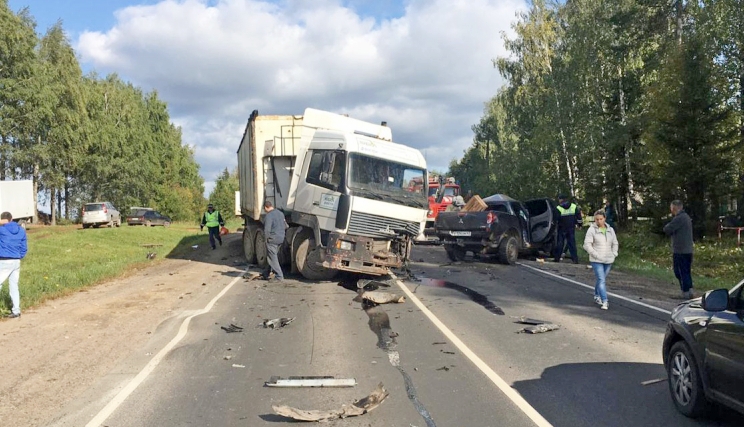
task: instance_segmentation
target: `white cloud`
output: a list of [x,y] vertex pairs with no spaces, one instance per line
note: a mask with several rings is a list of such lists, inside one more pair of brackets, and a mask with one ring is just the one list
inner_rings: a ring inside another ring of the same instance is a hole
[[175,122],[183,128],[184,142],[196,146],[196,156],[208,185],[225,167],[234,168],[237,148],[249,113],[256,108],[262,114],[300,114],[307,106],[345,113],[373,122],[388,121],[395,140],[425,150],[430,167],[445,170],[452,158],[459,158],[472,139],[471,126],[479,120],[485,102],[494,95],[502,81],[490,60],[505,53],[500,32],[509,30],[516,11],[525,7],[522,0],[411,0],[399,18],[377,20],[361,15],[333,0],[266,2],[243,0],[166,0],[154,5],[128,7],[116,12],[117,24],[105,33],[84,31],[76,41],[81,60],[103,73],[116,72],[146,89],[155,89],[168,104]]

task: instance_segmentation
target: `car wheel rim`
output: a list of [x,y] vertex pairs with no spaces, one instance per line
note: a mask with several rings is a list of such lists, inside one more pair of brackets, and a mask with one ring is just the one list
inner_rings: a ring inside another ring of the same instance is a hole
[[688,358],[682,353],[676,353],[673,359],[673,363],[671,368],[672,374],[672,382],[675,399],[682,405],[685,406],[689,404],[691,400],[692,388],[691,367]]

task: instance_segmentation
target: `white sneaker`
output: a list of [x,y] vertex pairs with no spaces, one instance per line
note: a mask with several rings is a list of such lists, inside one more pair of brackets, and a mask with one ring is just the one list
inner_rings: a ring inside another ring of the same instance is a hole
[[603,304],[602,303],[601,299],[600,297],[595,295],[594,298],[594,302],[599,305]]
[[609,304],[608,302],[605,302],[601,304],[600,308],[603,310],[608,310]]

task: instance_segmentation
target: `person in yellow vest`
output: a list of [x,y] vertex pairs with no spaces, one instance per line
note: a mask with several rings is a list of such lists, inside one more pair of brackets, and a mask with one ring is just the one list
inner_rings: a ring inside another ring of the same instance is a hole
[[578,256],[575,239],[575,229],[582,225],[582,217],[581,212],[577,205],[573,203],[564,195],[560,195],[557,209],[560,215],[558,222],[557,241],[554,250],[554,261],[559,263],[564,251],[564,247],[567,246],[574,264],[578,264]]
[[224,226],[224,221],[219,212],[215,210],[212,204],[209,204],[207,208],[207,212],[204,213],[200,226],[200,230],[203,230],[204,226],[207,227],[209,234],[209,241],[213,250],[216,249],[215,238],[219,243],[221,247],[222,241],[219,231],[220,231],[220,227]]

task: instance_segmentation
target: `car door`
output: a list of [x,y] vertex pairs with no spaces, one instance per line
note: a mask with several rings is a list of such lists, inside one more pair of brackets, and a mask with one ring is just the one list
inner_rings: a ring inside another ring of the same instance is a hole
[[706,331],[706,347],[705,368],[708,373],[710,389],[714,392],[738,403],[744,406],[744,386],[742,382],[744,378],[744,283],[740,285],[732,291],[728,310],[716,313],[712,317],[708,323]]
[[549,199],[536,199],[527,201],[526,200],[525,204],[529,213],[529,218],[530,236],[533,243],[544,243],[550,241],[555,233],[555,222],[553,205]]

